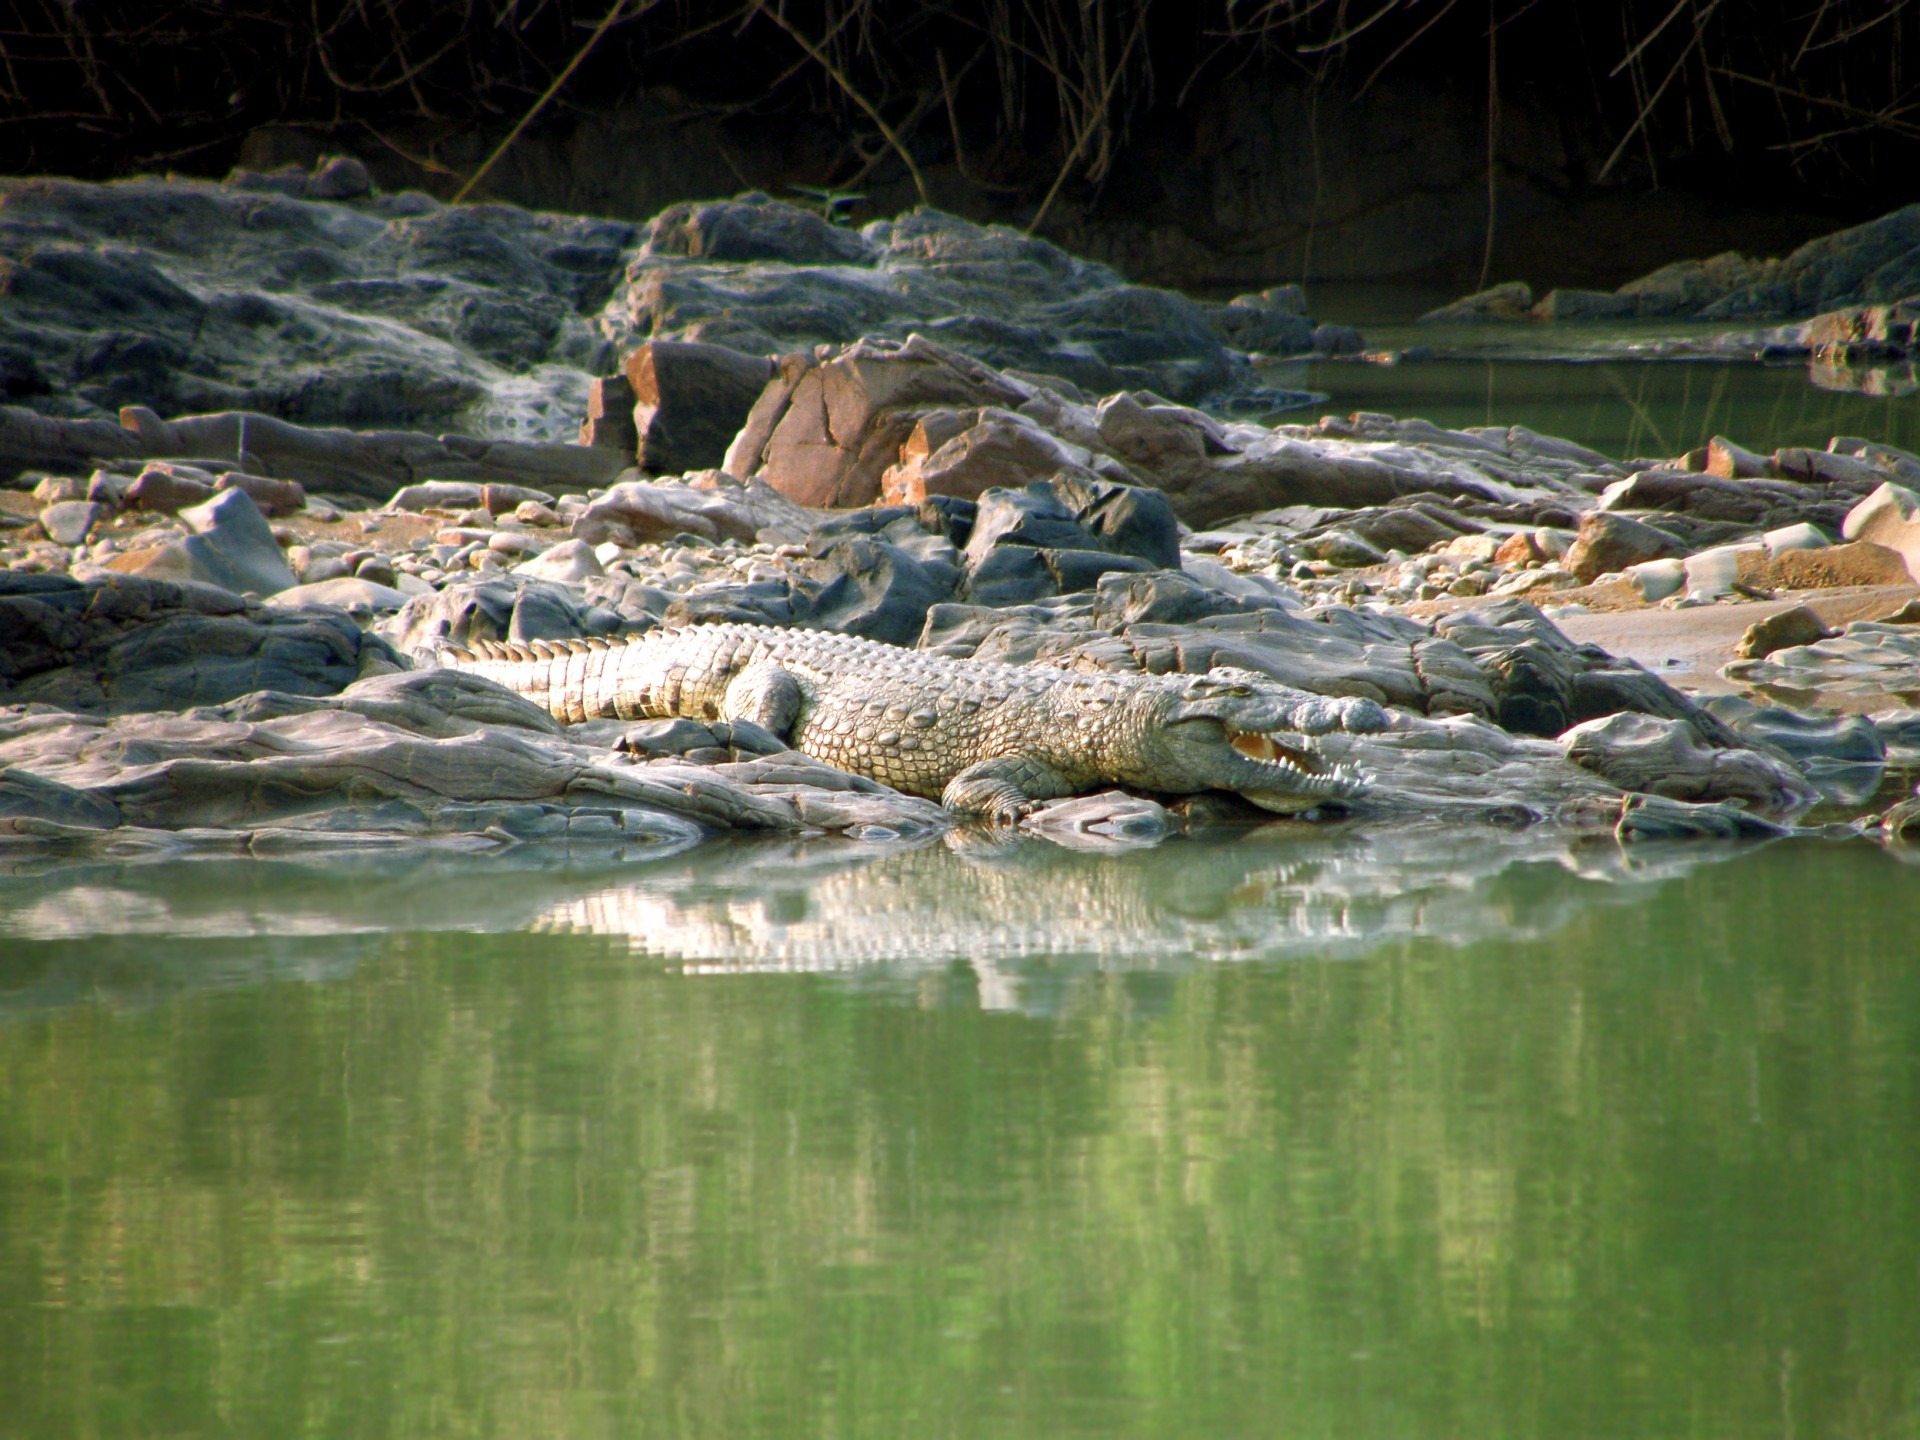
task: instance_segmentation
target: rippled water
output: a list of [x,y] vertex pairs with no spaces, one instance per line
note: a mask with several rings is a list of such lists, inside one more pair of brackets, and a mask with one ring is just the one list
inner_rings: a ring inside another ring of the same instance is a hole
[[1285,827],[1229,842],[1085,855],[1042,845],[709,845],[666,858],[107,865],[0,877],[0,1433],[11,1435],[1478,1435],[1915,1436],[1920,1417],[1920,870],[1864,842],[1623,850],[1526,835]]

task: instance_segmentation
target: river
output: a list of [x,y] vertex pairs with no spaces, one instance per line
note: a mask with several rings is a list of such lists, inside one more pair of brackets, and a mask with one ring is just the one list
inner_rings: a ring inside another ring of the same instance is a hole
[[[1286,824],[1215,841],[1089,850],[961,836],[922,845],[716,842],[676,851],[20,864],[0,886],[0,1436],[391,1436],[1920,1436],[1920,870],[1867,841],[1628,847],[1519,832]],[[1809,390],[1804,373],[1593,360],[1529,364],[1470,358],[1429,365],[1314,367],[1335,402],[1458,423],[1523,422],[1616,452],[1671,451],[1719,430],[1757,449],[1851,429],[1912,445],[1913,403]],[[1556,407],[1515,399],[1563,385]]]
[[1871,843],[1553,849],[1522,835],[1390,837],[1288,826],[1231,841],[1081,855],[1049,845],[717,844],[617,865],[600,856],[305,864],[209,861],[64,868],[0,881],[0,1334],[6,1435],[1494,1435],[1895,1436],[1920,1428],[1920,892],[1915,870]]

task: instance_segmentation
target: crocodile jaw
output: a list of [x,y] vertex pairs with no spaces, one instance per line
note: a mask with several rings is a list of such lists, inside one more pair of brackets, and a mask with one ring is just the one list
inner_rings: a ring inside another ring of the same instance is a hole
[[1370,787],[1366,776],[1357,769],[1326,760],[1308,738],[1284,732],[1241,730],[1226,725],[1226,743],[1237,763],[1229,762],[1233,777],[1219,787],[1233,790],[1258,807],[1282,814],[1298,813],[1331,801],[1349,801],[1365,795]]
[[1213,789],[1235,792],[1254,805],[1281,814],[1301,813],[1331,802],[1355,800],[1369,790],[1368,780],[1359,770],[1327,759],[1312,738],[1269,716],[1241,714],[1238,725],[1218,714],[1188,714],[1155,730],[1140,768],[1127,767],[1116,777],[1151,791],[1190,793]]

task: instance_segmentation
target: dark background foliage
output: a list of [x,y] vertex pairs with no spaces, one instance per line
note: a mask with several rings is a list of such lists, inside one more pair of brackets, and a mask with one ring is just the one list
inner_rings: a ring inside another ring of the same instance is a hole
[[1284,71],[1350,95],[1406,84],[1485,85],[1493,124],[1503,103],[1549,110],[1580,138],[1574,185],[1756,175],[1840,200],[1910,171],[1920,153],[1920,99],[1905,68],[1920,16],[1905,0],[1055,0],[797,0],[726,4],[671,0],[8,0],[0,4],[0,155],[7,170],[102,177],[158,167],[217,174],[232,164],[247,133],[262,125],[305,126],[367,143],[423,122],[505,134],[576,61],[545,117],[671,85],[692,105],[751,122],[826,114],[844,123],[849,140],[814,179],[822,185],[859,184],[872,168],[961,155],[969,179],[1038,204],[1063,170],[1078,197],[1100,183],[1137,128],[1177,117],[1198,88],[1250,70]]

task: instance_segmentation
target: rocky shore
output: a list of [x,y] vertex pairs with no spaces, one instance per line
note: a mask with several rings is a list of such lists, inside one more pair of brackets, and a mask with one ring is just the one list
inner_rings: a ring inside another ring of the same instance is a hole
[[[1614,458],[1518,426],[1456,430],[1368,413],[1278,425],[1236,417],[1293,403],[1283,357],[1358,351],[1360,337],[1311,322],[1287,288],[1214,305],[1143,288],[1028,237],[923,211],[852,232],[761,197],[672,208],[644,227],[371,194],[349,165],[227,183],[0,181],[0,595],[0,840],[10,849],[127,853],[554,841],[645,850],[727,830],[921,836],[953,825],[939,806],[827,767],[755,726],[681,719],[568,726],[487,681],[421,664],[437,646],[489,640],[583,642],[714,620],[818,628],[964,657],[1161,675],[1237,665],[1304,689],[1388,706],[1389,729],[1330,741],[1374,779],[1348,823],[1542,825],[1624,839],[1791,832],[1920,839],[1920,458],[1858,436],[1760,454],[1726,438],[1683,456]],[[1052,802],[1023,824],[1071,844],[1143,844],[1181,829],[1259,819],[1234,798],[1108,794]]]

